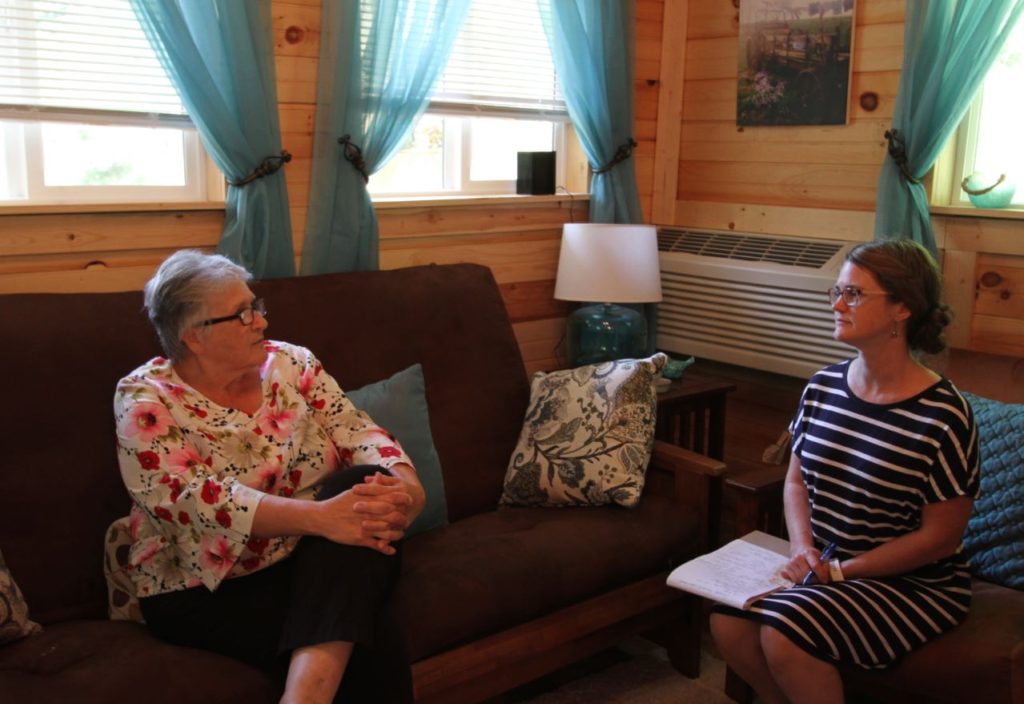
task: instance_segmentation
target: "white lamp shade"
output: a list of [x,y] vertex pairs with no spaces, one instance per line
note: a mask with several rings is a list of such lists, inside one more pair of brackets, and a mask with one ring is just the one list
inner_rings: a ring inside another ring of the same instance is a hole
[[612,303],[639,303],[662,301],[661,283],[656,228],[649,225],[585,224],[564,224],[554,297],[558,300]]

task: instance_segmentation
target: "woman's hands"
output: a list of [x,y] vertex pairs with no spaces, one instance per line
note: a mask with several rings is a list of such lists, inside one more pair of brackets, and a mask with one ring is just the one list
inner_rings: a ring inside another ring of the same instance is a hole
[[798,546],[795,542],[791,542],[790,561],[782,571],[783,576],[798,585],[802,583],[808,572],[813,571],[819,584],[828,584],[831,580],[827,560],[821,560],[821,552],[812,546]]
[[396,553],[392,543],[403,538],[405,530],[419,512],[413,512],[416,502],[402,478],[377,473],[366,478],[365,482],[317,504],[323,512],[320,534],[332,541],[344,544],[364,546],[388,555]]

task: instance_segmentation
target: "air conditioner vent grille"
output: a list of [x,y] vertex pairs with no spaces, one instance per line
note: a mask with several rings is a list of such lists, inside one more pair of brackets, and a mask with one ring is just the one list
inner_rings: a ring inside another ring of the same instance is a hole
[[699,255],[727,259],[757,262],[772,262],[784,265],[818,269],[825,265],[845,244],[840,242],[805,240],[795,240],[791,238],[777,238],[731,233],[660,229],[658,233],[658,249],[663,252],[682,252]]

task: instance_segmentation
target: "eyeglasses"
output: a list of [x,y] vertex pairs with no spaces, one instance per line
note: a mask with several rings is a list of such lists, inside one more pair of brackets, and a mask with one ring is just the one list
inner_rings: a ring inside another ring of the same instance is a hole
[[258,313],[262,317],[267,317],[267,311],[264,299],[258,298],[252,301],[250,306],[234,314],[226,316],[208,319],[200,322],[197,326],[209,326],[238,319],[243,326],[250,326],[254,321],[254,315]]
[[852,308],[858,306],[861,302],[862,297],[872,295],[889,295],[884,291],[865,291],[853,286],[847,286],[843,287],[835,286],[827,290],[830,305],[834,306],[841,297],[845,305]]

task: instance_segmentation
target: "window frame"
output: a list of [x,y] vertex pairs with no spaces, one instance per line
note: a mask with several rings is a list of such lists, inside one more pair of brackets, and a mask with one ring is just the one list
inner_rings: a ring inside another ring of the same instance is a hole
[[42,134],[44,124],[58,122],[115,128],[138,126],[133,119],[123,123],[115,121],[51,120],[22,120],[14,123],[6,120],[0,126],[6,149],[5,156],[4,179],[18,184],[27,198],[0,201],[0,207],[43,207],[51,205],[86,205],[156,203],[178,204],[191,203],[206,203],[223,201],[226,194],[224,178],[203,148],[197,131],[191,122],[184,121],[168,124],[149,124],[145,126],[179,130],[182,134],[185,184],[178,186],[85,185],[75,186],[61,186],[45,185],[44,141]]
[[[931,171],[926,178],[929,188],[929,199],[930,211],[935,214],[1014,219],[1024,218],[1024,181],[1024,173],[1017,177],[1017,190],[1014,196],[1016,202],[1004,208],[980,208],[973,205],[961,186],[963,180],[974,170],[984,101],[984,83],[973,99],[956,129],[940,153]],[[1021,27],[1018,31],[1024,31],[1024,19]]]
[[[155,72],[165,75],[155,56],[149,53],[142,28],[131,24],[136,16],[126,1],[83,4],[72,8],[66,16],[49,17],[37,14],[50,8],[44,3],[38,6],[27,0],[17,0],[5,5],[11,12],[12,71],[4,83],[4,101],[0,106],[0,139],[5,163],[0,170],[0,185],[18,197],[0,200],[0,213],[82,209],[135,210],[146,203],[156,209],[223,208],[226,195],[225,179],[205,149],[170,80],[152,78]],[[54,123],[77,124],[110,128],[160,128],[177,130],[182,134],[183,186],[86,185],[54,186],[45,183],[43,126]],[[84,78],[73,86],[87,90],[66,90],[67,70],[55,65],[78,57],[82,46],[90,46],[85,66],[95,66],[96,81]],[[104,78],[113,74],[104,70],[125,66],[122,48],[144,68],[142,73],[119,70],[108,91]],[[100,34],[123,39],[96,43],[89,41]],[[154,93],[139,87],[161,86]]]

